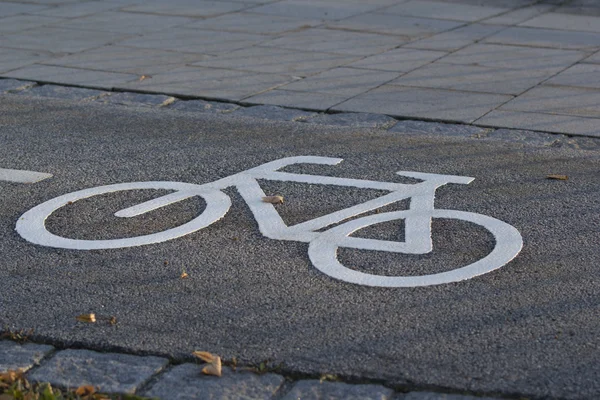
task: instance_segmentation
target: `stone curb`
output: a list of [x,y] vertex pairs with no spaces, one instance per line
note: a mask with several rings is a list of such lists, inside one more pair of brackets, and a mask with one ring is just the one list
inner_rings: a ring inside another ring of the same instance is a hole
[[271,372],[262,374],[243,368],[232,369],[224,366],[222,377],[207,376],[201,373],[202,366],[195,363],[171,364],[167,358],[114,353],[103,353],[82,349],[57,350],[53,346],[33,343],[20,344],[10,340],[0,340],[0,373],[21,368],[31,382],[48,383],[59,388],[74,389],[83,385],[95,386],[99,392],[111,394],[135,394],[145,397],[168,400],[227,399],[317,400],[321,399],[376,400],[501,400],[496,398],[426,391],[397,391],[379,384],[356,384],[308,379],[295,379]]
[[34,82],[11,79],[0,79],[0,94],[11,94],[23,96],[57,98],[89,103],[111,104],[147,108],[163,108],[168,110],[217,114],[231,114],[235,116],[255,118],[274,121],[292,121],[303,123],[355,128],[366,128],[382,130],[395,134],[420,134],[434,136],[447,136],[504,142],[510,142],[543,147],[563,147],[587,150],[600,150],[600,138],[581,136],[572,136],[561,134],[524,130],[475,126],[471,125],[411,120],[399,120],[382,114],[360,113],[320,113],[268,105],[258,105],[244,106],[230,103],[200,100],[187,100],[159,94],[146,94],[130,92],[111,92],[92,89],[46,84],[40,85]]

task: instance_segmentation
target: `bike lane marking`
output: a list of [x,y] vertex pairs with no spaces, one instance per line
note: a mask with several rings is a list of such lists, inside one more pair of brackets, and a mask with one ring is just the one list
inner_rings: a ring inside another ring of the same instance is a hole
[[25,170],[20,170],[8,169],[0,168],[0,181],[5,181],[19,183],[36,183],[53,176],[52,174],[31,171]]
[[[336,279],[365,286],[398,287],[428,286],[465,280],[492,271],[505,265],[518,255],[523,244],[521,235],[515,228],[499,220],[480,214],[454,210],[434,209],[435,190],[448,183],[468,184],[475,178],[404,171],[397,174],[422,179],[421,183],[411,185],[272,171],[266,168],[304,163],[337,165],[342,159],[304,156],[282,159],[203,185],[178,182],[130,182],[85,189],[51,199],[29,210],[18,219],[15,229],[22,237],[32,243],[44,246],[81,250],[114,249],[152,244],[174,239],[204,228],[224,217],[231,207],[231,199],[220,190],[235,186],[253,213],[262,234],[270,239],[309,242],[309,258],[318,270]],[[197,217],[183,225],[157,233],[129,238],[105,240],[83,240],[66,238],[52,234],[45,228],[45,221],[53,212],[67,204],[97,195],[134,189],[169,189],[175,192],[117,212],[116,217],[133,217],[194,196],[201,196],[207,202],[206,210]],[[338,247],[412,254],[426,254],[432,251],[431,218],[456,219],[474,223],[485,228],[494,235],[496,243],[492,253],[475,263],[443,273],[418,276],[385,276],[363,273],[343,266],[337,259]],[[265,195],[256,178],[292,182],[318,183],[341,186],[386,188],[393,192],[379,198],[290,227],[286,225],[273,205],[260,201]],[[406,224],[404,242],[349,237],[353,232],[371,225],[402,218]],[[406,198],[411,198],[409,210],[366,216],[345,222],[324,232],[314,231]]]

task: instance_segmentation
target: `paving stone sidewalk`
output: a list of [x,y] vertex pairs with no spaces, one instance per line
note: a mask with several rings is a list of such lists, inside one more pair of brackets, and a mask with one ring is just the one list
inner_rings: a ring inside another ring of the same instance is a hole
[[[200,0],[121,0],[99,1],[77,0],[1,0],[0,5],[0,77],[76,86],[105,91],[129,91],[227,102],[245,105],[272,105],[319,112],[360,112],[404,118],[462,123],[485,127],[506,128],[600,137],[600,2],[593,0],[231,0],[218,1]],[[107,101],[128,101],[111,96]]]
[[0,78],[0,95],[7,95],[52,98],[94,104],[100,106],[106,105],[151,108],[167,112],[210,113],[277,121],[292,121],[300,123],[356,128],[366,128],[384,130],[394,133],[420,134],[431,136],[450,136],[476,139],[515,142],[527,145],[550,147],[565,147],[596,151],[600,150],[600,137],[575,136],[526,130],[482,127],[458,124],[410,120],[399,120],[385,115],[373,113],[351,112],[329,113],[309,112],[296,109],[269,105],[243,106],[230,103],[200,100],[188,100],[171,96],[135,93],[131,92],[113,92],[47,84],[38,84],[26,81]]
[[27,377],[31,382],[48,383],[64,389],[74,389],[83,385],[92,385],[102,393],[113,394],[136,394],[151,398],[171,400],[218,399],[280,399],[287,400],[306,399],[385,400],[389,399],[406,400],[494,400],[494,398],[426,391],[396,391],[378,384],[351,384],[338,381],[332,382],[319,379],[294,379],[274,372],[260,373],[241,367],[234,370],[226,366],[221,377],[207,376],[201,373],[202,366],[194,363],[171,364],[167,358],[114,353],[103,353],[82,349],[57,350],[53,346],[32,343],[20,344],[7,340],[0,340],[0,373],[20,369],[27,372]]

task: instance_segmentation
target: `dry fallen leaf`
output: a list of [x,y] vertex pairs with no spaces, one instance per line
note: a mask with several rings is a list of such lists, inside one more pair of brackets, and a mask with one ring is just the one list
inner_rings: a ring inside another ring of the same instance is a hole
[[150,75],[142,75],[139,79],[139,81],[142,81],[146,79],[152,78],[152,76]]
[[220,377],[222,369],[221,366],[221,361],[220,357],[204,351],[194,351],[192,354],[208,364],[202,368],[202,373],[208,375],[212,375]]
[[215,362],[207,364],[202,370],[202,373],[206,375],[211,375],[219,377],[222,375],[221,362],[219,357]]
[[96,388],[94,386],[90,385],[83,385],[76,389],[75,394],[78,396],[88,396],[92,395],[96,392]]
[[96,322],[96,318],[95,314],[91,313],[92,314],[83,314],[76,317],[77,320],[81,322],[95,323]]
[[284,200],[285,199],[281,196],[277,195],[273,196],[268,196],[262,197],[262,201],[267,203],[276,204],[283,204]]
[[180,277],[181,279],[185,279],[189,277],[189,276],[185,271],[183,272],[182,273]]
[[551,175],[547,175],[547,179],[560,180],[568,180],[568,176],[567,175],[549,174]]
[[195,351],[191,354],[193,355],[198,358],[199,358],[203,361],[208,363],[213,362],[216,358],[220,358],[208,352],[202,351]]
[[115,316],[111,316],[109,320],[109,324],[111,325],[115,325],[117,324],[117,320]]
[[24,381],[25,378],[24,373],[21,369],[17,369],[19,370],[9,370],[3,373],[0,373],[0,382],[4,383],[11,384],[17,381]]

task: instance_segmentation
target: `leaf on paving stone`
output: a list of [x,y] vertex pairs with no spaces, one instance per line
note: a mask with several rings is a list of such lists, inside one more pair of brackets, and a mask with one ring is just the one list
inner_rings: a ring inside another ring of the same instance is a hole
[[547,179],[560,180],[568,180],[568,176],[567,175],[549,174],[551,175],[547,175]]
[[139,81],[142,81],[146,79],[152,78],[152,76],[150,75],[142,75],[139,79]]
[[277,195],[273,196],[268,196],[262,197],[262,201],[267,203],[276,204],[283,204],[284,200],[285,199],[281,196]]
[[95,323],[96,322],[96,318],[95,314],[91,313],[92,314],[83,314],[76,317],[77,320],[81,322]]
[[215,359],[219,357],[208,352],[202,351],[195,351],[191,354],[193,355],[198,358],[199,358],[205,362],[209,363],[214,361]]
[[16,370],[9,370],[3,373],[0,373],[0,382],[7,383],[11,384],[18,381],[25,381],[24,372],[20,369]]
[[201,372],[206,375],[210,375],[220,377],[222,374],[221,362],[220,357],[217,356],[215,360],[204,367]]
[[201,372],[206,375],[212,375],[220,377],[221,375],[221,358],[208,352],[202,351],[194,351],[192,354],[196,357],[209,364],[205,365]]
[[96,392],[96,388],[94,386],[90,385],[83,385],[81,386],[75,390],[75,394],[79,396],[88,396],[92,395]]

